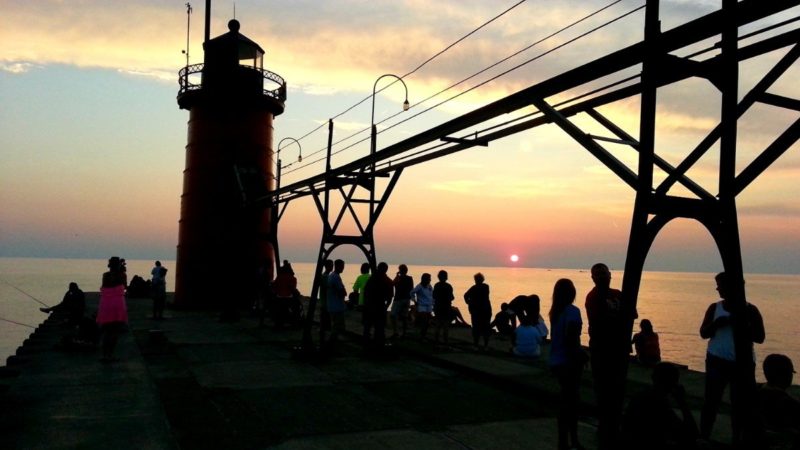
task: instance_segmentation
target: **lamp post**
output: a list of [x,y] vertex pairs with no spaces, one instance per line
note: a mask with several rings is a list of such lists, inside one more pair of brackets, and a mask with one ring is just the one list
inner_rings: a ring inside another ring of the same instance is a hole
[[298,145],[299,151],[297,162],[302,162],[302,147],[298,140],[290,137],[282,139],[278,144],[276,153],[277,157],[276,182],[276,191],[280,189],[281,172],[282,168],[282,162],[280,158],[280,153],[282,149],[281,145],[287,140],[292,141]]
[[[408,89],[404,81],[399,76],[392,74],[384,74],[377,78],[373,86],[372,99],[371,126],[371,130],[370,155],[374,154],[376,150],[376,127],[374,122],[375,108],[375,98],[377,85],[380,80],[385,77],[394,77],[402,84],[405,90],[405,99],[403,103],[403,111],[407,111],[410,107],[408,99]],[[371,165],[374,171],[374,161]]]
[[[372,98],[371,119],[370,153],[372,157],[376,151],[376,142],[377,132],[374,118],[375,114],[375,98],[378,82],[385,77],[393,77],[403,85],[405,92],[405,99],[403,103],[403,111],[407,111],[410,107],[408,99],[408,90],[407,86],[401,77],[393,74],[384,74],[377,78],[373,86]],[[373,223],[375,207],[374,173],[375,171],[375,161],[373,158],[370,163],[370,168],[373,183],[370,192],[369,213],[370,211],[369,224]]]

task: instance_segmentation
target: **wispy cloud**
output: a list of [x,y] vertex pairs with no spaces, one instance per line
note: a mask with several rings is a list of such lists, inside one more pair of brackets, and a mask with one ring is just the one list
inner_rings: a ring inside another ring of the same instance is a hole
[[21,74],[25,73],[29,71],[41,67],[34,64],[26,62],[0,62],[0,70],[14,74]]

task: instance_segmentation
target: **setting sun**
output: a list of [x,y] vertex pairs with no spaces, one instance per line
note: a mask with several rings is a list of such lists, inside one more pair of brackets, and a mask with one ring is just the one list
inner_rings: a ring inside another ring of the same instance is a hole
[[515,263],[519,261],[519,256],[516,254],[512,254],[510,257],[510,261],[514,263]]

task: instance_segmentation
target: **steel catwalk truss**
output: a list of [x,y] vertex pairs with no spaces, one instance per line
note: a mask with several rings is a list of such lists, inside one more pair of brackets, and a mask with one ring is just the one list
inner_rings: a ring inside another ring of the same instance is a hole
[[[784,131],[738,174],[735,167],[737,122],[756,102],[800,112],[800,100],[769,93],[769,88],[800,58],[800,29],[779,32],[739,47],[739,28],[800,5],[800,0],[722,0],[722,9],[662,33],[660,29],[658,0],[647,0],[643,41],[568,71],[337,168],[330,167],[333,125],[330,121],[326,170],[322,173],[280,188],[258,202],[276,207],[311,194],[324,224],[311,300],[305,344],[310,344],[310,326],[318,293],[321,265],[337,246],[348,244],[359,246],[374,269],[376,261],[373,229],[403,169],[546,124],[556,124],[636,192],[622,286],[632,328],[645,257],[660,230],[674,218],[692,218],[708,229],[718,247],[725,270],[733,280],[743,280],[736,197],[800,138],[800,117]],[[693,77],[706,79],[721,93],[720,123],[675,167],[656,154],[655,147],[657,89]],[[739,62],[781,49],[789,49],[754,87],[738,101]],[[640,127],[638,139],[598,112],[597,107],[640,95]],[[720,150],[719,193],[713,194],[688,177],[687,172],[717,142]],[[640,77],[629,77],[555,105],[547,99],[640,65]],[[532,105],[539,110],[524,120],[509,122],[481,133],[464,131],[488,121]],[[743,372],[752,361],[752,351],[743,320],[734,320],[737,353]],[[605,148],[602,143],[622,144],[639,153],[636,173]],[[702,59],[697,55],[675,56],[682,50],[715,36],[719,39],[713,56]],[[595,136],[584,131],[570,119],[579,114],[587,115],[614,137]],[[746,303],[743,283],[736,283],[734,316],[741,317]],[[340,235],[339,226],[348,213],[354,220],[360,235]],[[330,192],[339,192],[343,202],[338,211],[331,210]],[[353,203],[369,203],[368,217],[360,220]],[[376,178],[389,177],[389,183],[376,199]],[[653,186],[653,172],[656,167],[668,175],[658,186]],[[692,195],[682,196],[669,193],[676,182]],[[369,200],[357,197],[358,186],[369,191]]]

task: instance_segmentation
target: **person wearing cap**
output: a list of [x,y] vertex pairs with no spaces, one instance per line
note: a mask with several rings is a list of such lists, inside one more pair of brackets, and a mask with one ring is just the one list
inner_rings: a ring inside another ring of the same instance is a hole
[[766,430],[787,437],[794,442],[795,448],[800,448],[800,400],[792,396],[787,390],[791,385],[795,371],[791,360],[788,356],[781,354],[769,354],[763,362],[763,371],[767,382],[760,387],[758,394],[759,405],[762,419]]

